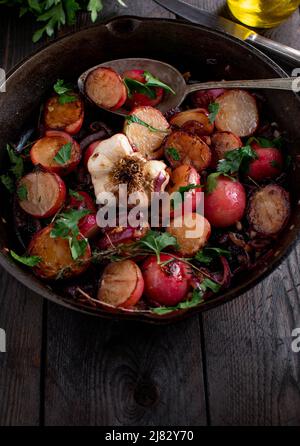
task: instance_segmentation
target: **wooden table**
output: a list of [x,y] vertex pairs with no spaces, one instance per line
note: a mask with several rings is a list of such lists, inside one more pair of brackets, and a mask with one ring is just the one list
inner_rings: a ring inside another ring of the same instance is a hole
[[[28,290],[2,270],[0,292],[0,326],[7,332],[7,353],[0,353],[0,425],[167,425],[171,426],[226,425],[300,425],[300,354],[293,353],[291,347],[291,331],[300,326],[299,271],[300,250],[298,246],[274,273],[251,291],[232,302],[204,314],[170,326],[156,327],[133,323],[99,320],[70,311],[48,302]],[[11,12],[4,14],[1,8],[0,25],[0,65],[7,69],[38,48],[30,41],[34,23],[29,19],[19,19]],[[151,1],[127,0],[128,8],[124,9],[111,0],[105,0],[104,18],[108,18],[118,14],[132,14],[159,17],[174,17]],[[284,25],[266,33],[281,42],[300,48],[300,19],[298,10]],[[212,11],[222,10],[225,1],[191,0],[188,2]],[[88,14],[82,14],[78,19],[76,29],[89,23]]]

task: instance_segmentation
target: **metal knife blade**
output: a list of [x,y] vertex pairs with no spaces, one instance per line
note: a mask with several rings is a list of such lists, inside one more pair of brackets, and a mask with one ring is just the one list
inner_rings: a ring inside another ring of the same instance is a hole
[[225,18],[201,9],[195,7],[179,0],[154,0],[154,1],[168,10],[183,18],[192,22],[198,24],[224,32],[239,39],[247,42],[269,52],[287,62],[295,64],[300,63],[300,51],[262,36],[244,26]]

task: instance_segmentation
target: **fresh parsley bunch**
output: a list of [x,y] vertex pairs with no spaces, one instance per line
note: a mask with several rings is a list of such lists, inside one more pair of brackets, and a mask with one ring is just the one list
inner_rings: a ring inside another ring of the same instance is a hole
[[[35,15],[37,22],[44,24],[33,34],[33,41],[36,42],[45,34],[52,36],[56,30],[65,25],[71,25],[75,23],[76,15],[79,10],[84,10],[90,13],[92,22],[95,22],[100,12],[103,8],[103,4],[102,0],[19,0],[0,0],[0,5],[5,5],[19,8],[19,16],[21,17],[28,13]],[[123,0],[112,0],[116,1],[123,6],[126,6]]]

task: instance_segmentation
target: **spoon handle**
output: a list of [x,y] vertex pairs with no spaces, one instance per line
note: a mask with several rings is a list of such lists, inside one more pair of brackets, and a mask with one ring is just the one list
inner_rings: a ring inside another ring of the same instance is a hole
[[202,90],[208,89],[229,88],[236,88],[259,89],[268,89],[291,90],[295,92],[300,92],[300,77],[290,77],[288,78],[260,79],[256,80],[244,80],[222,81],[216,81],[187,85],[187,94],[197,91]]

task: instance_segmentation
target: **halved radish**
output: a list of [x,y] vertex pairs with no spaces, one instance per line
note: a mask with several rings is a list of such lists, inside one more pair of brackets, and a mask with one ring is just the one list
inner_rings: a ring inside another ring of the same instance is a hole
[[89,73],[85,82],[85,90],[86,94],[90,100],[100,107],[112,110],[116,110],[124,104],[127,98],[127,92],[126,87],[122,79],[117,72],[110,68],[106,67],[101,67],[93,70]]
[[[136,148],[146,159],[158,159],[162,157],[163,153],[162,145],[165,138],[169,132],[169,124],[160,111],[152,107],[143,106],[145,107],[136,107],[131,113],[131,115],[137,117],[142,123],[131,122],[127,120],[124,127],[124,132],[132,146]],[[151,126],[152,130],[141,123]]]
[[[154,107],[158,105],[162,101],[164,93],[164,89],[156,87],[152,87],[152,89],[155,93],[155,98],[152,98],[145,94],[138,92],[133,92],[132,96],[127,98],[126,105],[129,109],[139,106],[150,106]],[[145,84],[146,80],[144,74],[144,70],[134,69],[135,70],[130,70],[123,73],[123,79],[132,79],[141,83]]]
[[240,138],[231,132],[215,132],[211,137],[212,150],[214,163],[216,165],[219,160],[224,159],[226,152],[242,147],[242,142]]
[[173,116],[170,121],[171,125],[177,126],[182,128],[186,131],[192,129],[194,134],[195,133],[200,136],[205,135],[209,135],[213,132],[214,128],[214,124],[209,121],[209,115],[206,109],[200,108],[192,109],[181,112]]
[[194,256],[197,252],[205,246],[210,236],[211,232],[211,226],[207,219],[201,215],[196,213],[192,213],[185,215],[183,219],[181,216],[177,217],[171,222],[170,227],[167,228],[167,232],[174,236],[176,238],[178,245],[178,251],[182,256],[186,257],[190,257]]
[[221,131],[229,131],[241,137],[252,135],[257,129],[259,121],[259,114],[255,98],[245,90],[229,90],[217,98],[215,102],[219,104],[219,109],[215,121],[216,128]]
[[[28,250],[31,256],[37,256],[41,258],[41,262],[37,266],[33,268],[35,274],[44,279],[53,280],[60,278],[69,278],[77,276],[85,272],[90,265],[91,253],[90,245],[87,245],[84,255],[76,261],[72,259],[69,243],[68,239],[56,238],[51,238],[51,232],[54,225],[49,225],[44,228],[36,234],[35,234],[30,243]],[[77,239],[83,239],[82,234]]]
[[47,218],[55,215],[60,208],[64,205],[66,197],[66,189],[65,184],[61,178],[57,175],[58,174],[40,171],[35,171],[24,176],[19,182],[17,191],[20,207],[26,212],[36,218]]
[[[176,167],[182,164],[192,165],[200,172],[209,166],[211,161],[211,151],[207,144],[202,139],[196,135],[192,135],[180,130],[172,132],[166,140],[164,145],[165,147],[165,156],[173,167]],[[174,157],[169,149],[174,149],[178,156]]]
[[[48,130],[43,138],[39,139],[33,146],[30,152],[31,161],[34,165],[38,165],[50,172],[54,172],[62,175],[66,175],[75,170],[81,159],[81,150],[79,144],[69,135],[67,133],[53,130]],[[68,147],[66,146],[70,146],[70,152]]]
[[84,107],[83,102],[78,94],[72,93],[72,96],[74,96],[74,101],[63,104],[59,103],[59,96],[53,96],[46,102],[44,112],[44,123],[46,129],[50,129],[61,130],[73,135],[79,132],[82,126],[84,117]]
[[88,238],[92,238],[100,232],[99,226],[97,225],[96,214],[97,209],[94,201],[89,194],[83,191],[79,191],[75,194],[71,195],[70,199],[69,206],[78,210],[88,209],[91,213],[85,216],[80,219],[78,225],[80,232],[84,237]]
[[110,263],[105,269],[103,273],[101,283],[98,292],[98,298],[101,302],[112,305],[116,307],[129,308],[137,304],[142,296],[144,288],[144,280],[140,269],[136,263],[131,260],[125,260],[120,262]]
[[269,237],[277,235],[285,226],[289,218],[291,208],[289,194],[285,189],[275,184],[270,184],[257,190],[251,197],[249,203],[247,217],[252,229],[261,235]]

